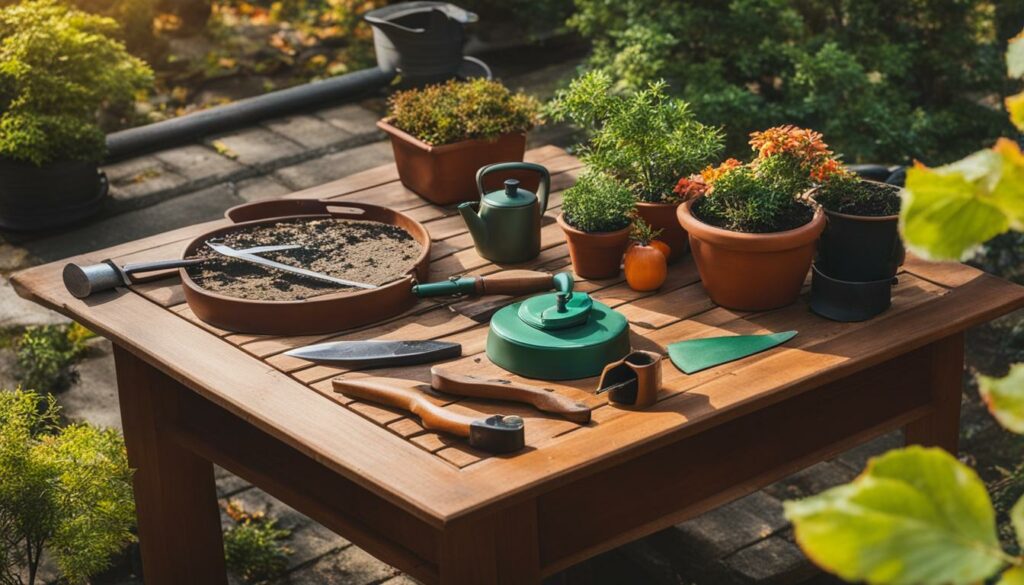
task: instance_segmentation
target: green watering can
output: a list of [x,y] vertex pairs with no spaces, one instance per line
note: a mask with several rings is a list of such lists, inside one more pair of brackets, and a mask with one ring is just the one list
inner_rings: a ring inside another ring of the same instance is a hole
[[[535,258],[540,252],[541,219],[546,211],[550,186],[550,174],[546,168],[537,164],[521,162],[507,162],[484,166],[477,172],[476,181],[481,198],[479,203],[464,202],[458,208],[470,232],[479,255],[493,262],[502,263],[521,263]],[[504,189],[485,194],[483,188],[483,178],[494,171],[537,171],[541,179],[537,195],[519,187],[519,180],[509,179],[504,182]],[[474,207],[479,206],[478,213]]]
[[513,373],[530,378],[553,380],[579,379],[599,375],[607,364],[622,359],[630,350],[629,328],[626,317],[582,292],[573,292],[574,280],[570,273],[559,273],[554,276],[555,293],[543,294],[503,307],[492,317],[486,345],[486,354],[493,363]]

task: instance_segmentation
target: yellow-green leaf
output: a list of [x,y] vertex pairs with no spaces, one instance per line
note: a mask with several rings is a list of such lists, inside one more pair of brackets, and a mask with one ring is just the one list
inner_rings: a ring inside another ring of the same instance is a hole
[[1020,546],[1024,541],[1024,497],[1021,497],[1014,505],[1010,512],[1010,520],[1015,532],[1016,540]]
[[1005,104],[1010,116],[1011,121],[1019,130],[1024,131],[1024,93],[1020,93],[1015,95],[1007,97],[1005,100]]
[[996,585],[1024,585],[1024,569],[1018,566],[1015,566],[1003,573]]
[[917,167],[909,170],[900,219],[901,229],[908,247],[918,255],[933,259],[966,259],[984,242],[1010,229],[1024,227],[1024,159],[1015,143],[1003,139],[992,149],[980,151],[952,164],[935,168]]
[[1000,548],[996,532],[995,514],[985,487],[976,473],[942,450],[911,447],[890,452],[872,461],[865,472],[853,482],[803,500],[786,502],[786,517],[794,524],[797,541],[806,554],[821,567],[847,580],[890,585],[967,585],[980,582],[994,575],[1005,566],[1007,557]]
[[1006,57],[1009,76],[1015,78],[1024,77],[1024,31],[1023,31],[1009,41]]
[[1013,432],[1024,435],[1024,364],[1015,364],[1006,377],[996,378],[985,376],[979,376],[979,391],[993,415],[1004,427]]

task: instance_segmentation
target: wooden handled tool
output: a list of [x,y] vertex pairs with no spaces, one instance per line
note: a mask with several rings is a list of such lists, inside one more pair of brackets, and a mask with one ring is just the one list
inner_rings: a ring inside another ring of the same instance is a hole
[[519,402],[529,404],[541,411],[559,415],[573,422],[584,424],[590,423],[591,409],[584,404],[540,387],[524,384],[519,384],[501,380],[492,380],[450,372],[434,365],[431,369],[431,386],[439,391],[463,396]]
[[485,276],[467,276],[438,282],[413,285],[413,293],[420,297],[444,296],[453,295],[508,295],[515,296],[551,290],[553,286],[553,275],[549,273],[526,270],[507,270],[496,274]]
[[419,417],[425,428],[444,432],[468,439],[471,446],[493,453],[510,453],[523,448],[525,441],[524,422],[521,417],[496,415],[480,419],[476,419],[439,406],[430,401],[423,393],[408,387],[408,381],[393,378],[374,377],[355,379],[334,379],[332,383],[335,391],[360,399],[407,411]]

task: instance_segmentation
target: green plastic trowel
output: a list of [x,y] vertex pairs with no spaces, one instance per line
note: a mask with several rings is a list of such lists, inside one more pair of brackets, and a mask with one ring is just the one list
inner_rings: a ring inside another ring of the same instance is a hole
[[606,364],[619,360],[629,352],[630,346],[628,322],[622,314],[578,291],[574,292],[572,276],[566,272],[554,275],[554,286],[557,292],[540,295],[504,307],[492,317],[486,347],[486,354],[493,363],[523,377],[551,380],[579,379],[600,374]]
[[687,374],[691,374],[761,352],[779,345],[798,335],[796,330],[777,333],[761,335],[742,335],[696,339],[678,342],[668,345],[668,354],[674,365]]

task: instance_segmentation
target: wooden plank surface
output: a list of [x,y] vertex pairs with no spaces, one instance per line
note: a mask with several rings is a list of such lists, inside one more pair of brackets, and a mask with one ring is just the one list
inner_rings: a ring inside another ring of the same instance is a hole
[[[690,338],[798,329],[798,337],[781,347],[688,377],[666,361],[658,405],[645,412],[615,408],[594,394],[596,378],[555,383],[522,379],[490,363],[484,352],[489,315],[514,299],[507,297],[424,300],[403,314],[371,326],[329,334],[286,337],[232,333],[200,322],[185,303],[177,275],[171,271],[149,282],[82,301],[68,295],[60,282],[61,261],[17,274],[12,281],[20,294],[76,318],[217,404],[327,466],[427,520],[442,524],[532,490],[543,490],[652,450],[667,441],[721,425],[745,412],[770,405],[1024,305],[1024,290],[961,264],[936,264],[909,257],[894,291],[892,309],[869,322],[842,324],[821,319],[808,311],[805,296],[793,306],[752,315],[716,307],[705,295],[691,257],[671,266],[667,283],[656,293],[633,292],[619,277],[600,281],[579,280],[577,288],[620,311],[629,320],[633,346],[663,353],[669,343]],[[593,421],[584,427],[516,404],[434,396],[442,407],[468,415],[519,414],[527,421],[527,450],[498,458],[475,450],[461,441],[426,430],[415,417],[334,393],[331,378],[382,375],[429,383],[429,365],[360,372],[312,364],[283,354],[289,349],[321,341],[354,339],[437,339],[462,343],[464,355],[443,364],[456,372],[536,384],[594,406]],[[400,184],[392,164],[290,195],[367,202],[400,209],[424,223],[433,238],[431,280],[462,274],[489,274],[505,269],[478,256],[457,210],[428,204]],[[546,147],[528,152],[527,158],[551,169],[553,190],[542,228],[542,253],[534,260],[514,268],[569,270],[568,251],[555,219],[560,212],[561,194],[580,175],[581,163],[558,148]],[[189,240],[227,221],[217,221],[174,231],[74,258],[77,262],[154,260],[178,257]]]

